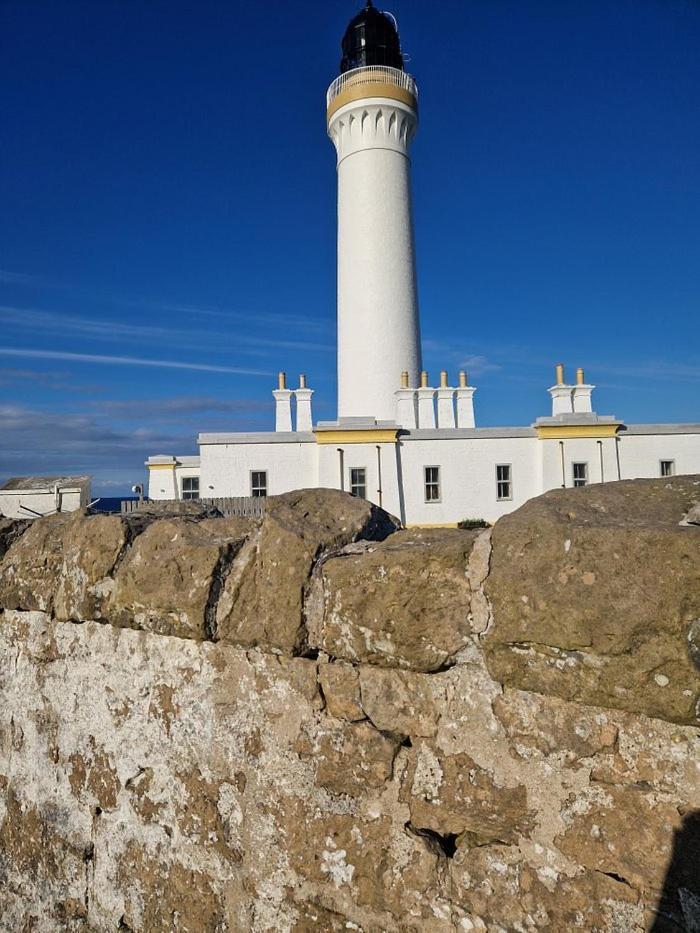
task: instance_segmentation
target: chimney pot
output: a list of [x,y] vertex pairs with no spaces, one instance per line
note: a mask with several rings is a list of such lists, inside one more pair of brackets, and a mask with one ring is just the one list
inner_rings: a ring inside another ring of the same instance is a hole
[[585,376],[583,368],[579,367],[576,372],[576,377],[577,385],[585,385]]
[[421,388],[428,388],[428,380],[429,379],[427,371],[421,371],[420,382]]
[[307,388],[307,378],[305,374],[300,374],[299,379],[299,388],[303,388],[301,389]]
[[278,372],[278,390],[282,390],[286,389],[286,372]]
[[565,380],[564,371],[564,366],[562,363],[558,363],[555,370],[556,374],[556,385],[564,385],[564,378]]
[[464,371],[459,371],[459,385],[461,389],[467,387],[468,383],[467,373]]
[[408,371],[403,371],[401,375],[401,388],[409,388],[409,375]]
[[446,370],[442,370],[440,374],[440,385],[442,389],[448,387],[448,373]]

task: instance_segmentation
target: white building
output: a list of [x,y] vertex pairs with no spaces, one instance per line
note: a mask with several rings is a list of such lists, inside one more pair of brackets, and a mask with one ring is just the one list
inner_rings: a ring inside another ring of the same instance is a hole
[[364,496],[401,518],[405,524],[450,525],[469,517],[492,521],[549,489],[625,479],[700,472],[700,424],[629,425],[614,417],[597,415],[592,408],[592,389],[578,369],[575,384],[566,384],[563,366],[557,365],[555,384],[551,387],[552,413],[528,427],[476,428],[473,400],[475,389],[461,372],[457,386],[450,386],[444,371],[436,388],[422,369],[411,200],[409,147],[418,125],[417,85],[405,70],[394,20],[368,3],[350,23],[344,37],[341,74],[327,92],[327,127],[338,157],[338,420],[313,424],[311,391],[302,375],[299,388],[290,389],[282,372],[275,392],[276,428],[274,433],[199,434],[200,457],[157,456],[149,458],[149,497],[155,499],[275,495],[298,488],[333,487]]
[[29,476],[10,478],[0,488],[0,516],[16,519],[32,519],[59,512],[70,512],[87,506],[90,502],[91,478],[87,476]]

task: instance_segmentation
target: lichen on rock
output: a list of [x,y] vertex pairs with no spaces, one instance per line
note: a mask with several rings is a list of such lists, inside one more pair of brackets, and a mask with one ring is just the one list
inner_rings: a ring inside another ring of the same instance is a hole
[[497,523],[492,531],[404,530],[375,507],[334,491],[304,491],[269,501],[264,520],[223,519],[200,509],[154,510],[133,520],[76,513],[0,529],[0,691],[0,930],[169,932],[282,931],[590,931],[630,933],[694,930],[700,921],[700,735],[696,718],[700,527],[684,520],[700,497],[700,478],[677,478],[547,494]]

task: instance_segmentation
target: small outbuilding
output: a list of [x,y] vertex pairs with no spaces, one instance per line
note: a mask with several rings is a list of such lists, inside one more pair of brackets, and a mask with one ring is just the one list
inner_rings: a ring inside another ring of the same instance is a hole
[[91,476],[31,476],[10,478],[0,489],[0,516],[17,519],[30,519],[40,517],[57,512],[67,512],[76,510],[89,504],[91,497]]

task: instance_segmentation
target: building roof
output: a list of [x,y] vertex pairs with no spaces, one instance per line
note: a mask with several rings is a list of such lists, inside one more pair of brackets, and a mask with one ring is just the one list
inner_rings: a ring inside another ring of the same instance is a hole
[[663,423],[661,424],[625,424],[621,429],[621,433],[629,435],[654,435],[683,434],[700,434],[700,423]]
[[169,465],[187,467],[198,467],[200,464],[200,457],[197,455],[189,455],[181,456],[165,455],[162,454],[150,456],[144,465]]
[[311,432],[253,432],[249,433],[202,433],[198,435],[198,445],[223,444],[259,444],[292,443],[315,443],[315,435]]
[[46,491],[51,491],[57,486],[61,489],[89,489],[91,482],[91,477],[87,474],[77,476],[34,476],[14,477],[7,480],[0,488],[0,492],[31,491],[37,492]]

